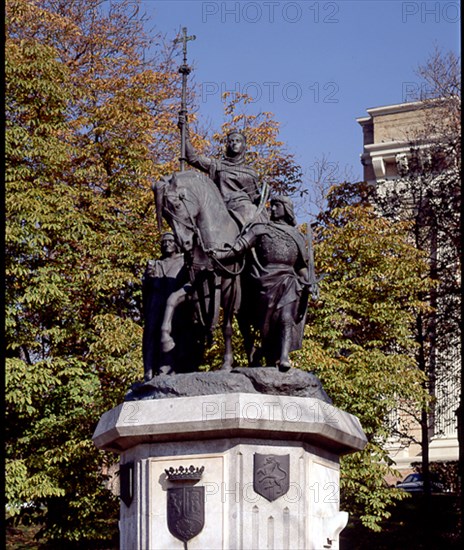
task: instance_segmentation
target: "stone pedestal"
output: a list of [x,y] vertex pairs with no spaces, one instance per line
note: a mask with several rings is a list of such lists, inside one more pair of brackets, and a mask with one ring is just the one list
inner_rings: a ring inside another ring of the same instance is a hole
[[[143,400],[123,403],[102,416],[93,438],[98,448],[114,451],[121,455],[121,486],[122,496],[120,522],[121,550],[204,550],[259,549],[292,550],[338,548],[338,536],[348,520],[347,513],[339,511],[339,456],[364,448],[366,439],[357,418],[339,410],[320,399],[243,393],[222,394]],[[204,525],[200,532],[185,544],[171,533],[168,524],[168,497],[169,493],[171,525],[175,511],[186,514],[186,524],[179,524],[184,533],[189,531],[188,515],[199,516],[202,511],[198,499],[204,498]],[[170,479],[165,470],[184,471],[191,467],[200,479]],[[180,497],[173,503],[171,489],[184,487],[193,499],[188,506]],[[191,487],[203,487],[202,492],[189,493]]]

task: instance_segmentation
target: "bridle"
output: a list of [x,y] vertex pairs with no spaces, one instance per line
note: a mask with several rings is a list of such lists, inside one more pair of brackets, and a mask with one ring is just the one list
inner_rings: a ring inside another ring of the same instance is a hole
[[189,202],[193,204],[193,201],[188,199],[184,191],[176,192],[176,198],[180,200],[183,204],[190,223],[188,223],[170,210],[165,203],[164,208],[170,217],[182,225],[187,229],[193,232],[197,238],[200,248],[205,255],[213,260],[218,265],[220,269],[224,271],[229,275],[234,277],[239,275],[243,272],[245,265],[245,260],[243,260],[242,264],[237,271],[231,270],[223,264],[216,257],[209,254],[211,250],[205,246],[201,233],[195,221],[194,217],[188,207]]

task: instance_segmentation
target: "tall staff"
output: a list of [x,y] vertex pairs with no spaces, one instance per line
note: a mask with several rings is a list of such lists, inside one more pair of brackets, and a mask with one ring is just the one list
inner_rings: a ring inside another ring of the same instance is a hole
[[181,107],[179,114],[183,116],[184,121],[181,127],[181,147],[180,166],[180,170],[184,172],[185,160],[186,126],[185,118],[187,114],[186,104],[187,82],[187,78],[191,71],[191,69],[187,63],[187,41],[196,39],[196,35],[187,36],[187,28],[183,26],[181,37],[174,39],[175,43],[183,42],[183,64],[179,67],[179,71],[182,75],[182,84]]

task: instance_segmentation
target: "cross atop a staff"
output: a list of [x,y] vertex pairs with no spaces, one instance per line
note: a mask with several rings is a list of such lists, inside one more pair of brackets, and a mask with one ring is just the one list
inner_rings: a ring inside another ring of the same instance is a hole
[[183,46],[183,65],[179,69],[180,73],[188,75],[191,69],[187,64],[187,42],[191,40],[196,40],[196,35],[187,36],[187,28],[183,26],[181,36],[175,39],[173,43],[178,43],[182,42]]
[[[187,63],[187,41],[196,39],[196,35],[187,36],[187,27],[182,27],[182,35],[174,40],[174,43],[178,43],[182,42],[183,46],[183,64],[179,67],[179,71],[182,75],[182,85],[181,108],[179,114],[185,117],[187,113],[186,104],[187,82],[187,78],[191,70]],[[181,128],[181,149],[180,166],[180,170],[184,171],[185,159],[186,124],[184,123]]]

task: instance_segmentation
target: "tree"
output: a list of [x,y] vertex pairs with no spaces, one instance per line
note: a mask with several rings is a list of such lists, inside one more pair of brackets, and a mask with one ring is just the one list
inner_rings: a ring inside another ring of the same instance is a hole
[[414,320],[418,313],[428,311],[422,296],[430,287],[424,255],[408,242],[408,223],[392,222],[379,216],[369,204],[370,189],[364,184],[343,184],[333,188],[328,196],[328,209],[319,216],[315,253],[318,272],[326,274],[321,283],[321,299],[310,305],[303,349],[295,354],[295,365],[315,372],[320,378],[326,391],[334,399],[334,405],[357,416],[368,438],[368,444],[364,451],[342,458],[341,489],[346,506],[359,514],[365,526],[378,531],[381,519],[389,518],[388,506],[405,495],[386,486],[384,478],[394,471],[384,444],[393,433],[388,417],[399,399],[411,406],[423,406],[427,401],[427,393],[421,389],[424,377],[415,362]]
[[[87,548],[103,545],[117,534],[118,501],[104,486],[118,457],[95,450],[90,438],[101,415],[121,402],[132,382],[143,377],[142,358],[141,280],[146,261],[158,254],[158,234],[153,214],[152,182],[176,170],[179,144],[177,116],[180,83],[173,48],[153,45],[162,38],[145,36],[142,14],[134,10],[134,2],[102,3],[98,0],[8,0],[6,6],[6,330],[7,352],[6,379],[6,451],[8,522],[33,522],[43,527],[39,535],[52,545]],[[208,141],[196,132],[191,136],[199,150],[206,151]],[[276,155],[282,150],[274,135],[260,142],[264,148],[267,139]],[[261,128],[277,127],[270,114]]]
[[[426,376],[425,387],[433,399],[432,408],[423,408],[420,414],[422,458],[422,467],[426,496],[431,494],[429,445],[431,434],[438,435],[443,427],[437,421],[449,407],[457,407],[457,403],[450,394],[450,388],[458,388],[463,373],[459,371],[461,340],[461,193],[461,91],[459,59],[451,52],[446,54],[437,49],[417,71],[425,85],[420,87],[428,93],[420,98],[417,112],[421,123],[408,134],[409,151],[397,160],[400,178],[393,181],[379,182],[375,202],[386,217],[410,221],[411,226],[410,237],[416,248],[427,254],[430,277],[437,283],[425,297],[432,307],[429,312],[419,314],[416,320],[416,338],[419,345],[417,359],[419,367]],[[463,436],[461,432],[460,448],[464,448]]]
[[148,42],[128,5],[121,4],[106,14],[97,0],[72,2],[12,0],[7,3],[6,46],[6,269],[7,297],[6,444],[7,498],[11,521],[33,521],[43,525],[43,536],[55,543],[79,543],[88,549],[97,539],[108,539],[116,533],[118,501],[103,486],[114,457],[97,451],[90,438],[101,414],[122,400],[126,389],[141,370],[140,281],[144,263],[157,249],[157,234],[152,222],[150,185],[153,178],[172,168],[173,134],[177,132],[172,98],[177,94],[178,76],[168,56],[147,62],[142,57]]
[[[116,534],[118,502],[103,485],[117,457],[96,451],[90,438],[102,413],[120,403],[131,383],[142,376],[141,341],[141,276],[146,260],[158,253],[158,235],[153,217],[151,184],[177,168],[178,147],[177,104],[173,98],[179,97],[179,76],[171,47],[155,48],[143,29],[143,16],[125,2],[103,4],[98,0],[8,0],[6,7],[6,248],[7,318],[6,424],[7,494],[9,521],[31,521],[43,525],[41,536],[55,546],[90,548],[103,544]],[[408,389],[419,376],[407,363],[411,344],[405,324],[412,307],[415,312],[422,307],[415,294],[420,261],[413,255],[416,269],[406,262],[410,250],[395,242],[393,226],[385,225],[385,240],[390,256],[404,258],[401,283],[395,283],[393,267],[382,277],[388,263],[378,247],[370,254],[360,228],[365,226],[373,242],[378,238],[379,220],[370,211],[359,218],[349,211],[335,211],[320,238],[320,270],[327,271],[333,266],[332,279],[327,278],[324,307],[313,309],[314,328],[309,327],[307,346],[300,357],[316,368],[332,396],[342,389],[336,404],[361,416],[367,427],[375,457],[383,456],[376,438],[386,435],[380,419],[392,402],[393,383],[379,386],[386,401],[376,406],[373,390],[363,396],[361,374],[375,374],[379,381],[382,367],[402,369],[407,385],[395,388],[412,400]],[[226,107],[224,132],[232,125],[245,127],[252,154],[262,178],[269,178],[278,192],[298,192],[302,171],[278,139],[278,125],[269,112],[253,115],[237,111],[246,98],[236,97]],[[380,487],[379,466],[369,466],[374,494],[368,493],[354,473],[361,463],[345,468],[345,486],[359,488],[367,523],[374,525],[383,513],[377,509],[389,500]],[[346,262],[329,251],[344,251],[342,233],[348,244],[348,258],[358,246],[370,262]],[[342,274],[347,265],[364,276],[353,279],[363,284],[345,287],[349,277]],[[212,149],[207,140],[196,132],[191,138],[200,150]],[[373,291],[379,284],[389,305],[384,312]],[[367,311],[375,310],[377,326],[365,325]],[[396,311],[387,291],[404,299]],[[340,367],[340,375],[331,372],[333,363]],[[361,399],[367,403],[363,414]]]
[[330,155],[323,154],[314,160],[310,166],[308,177],[309,184],[308,193],[306,197],[306,204],[309,214],[314,217],[319,213],[327,209],[327,196],[331,188],[338,185],[341,182],[350,182],[355,180],[351,165],[340,166],[339,162],[330,160]]

